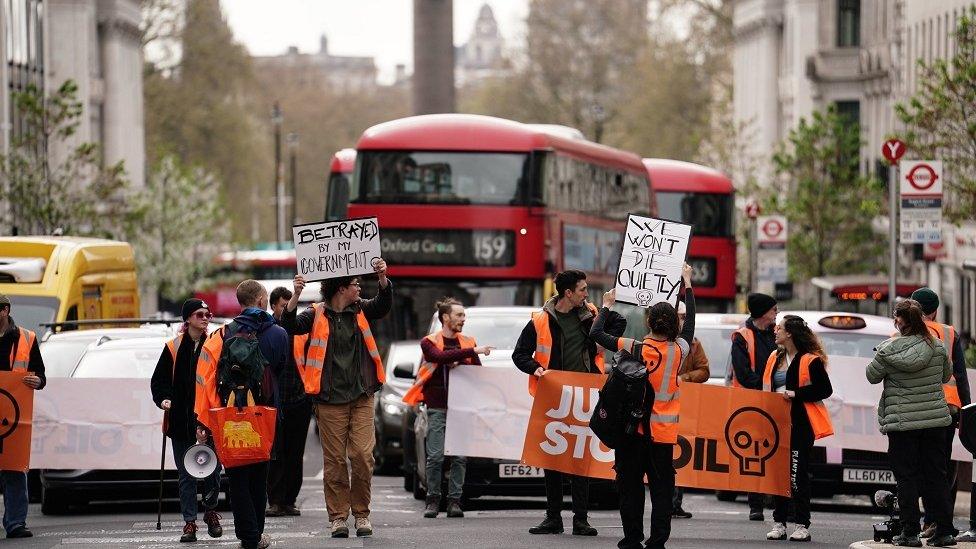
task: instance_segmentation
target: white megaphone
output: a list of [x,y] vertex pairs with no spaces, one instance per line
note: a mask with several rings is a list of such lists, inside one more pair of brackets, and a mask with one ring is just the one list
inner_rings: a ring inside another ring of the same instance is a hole
[[219,466],[219,462],[213,449],[205,444],[198,443],[190,447],[183,456],[183,464],[185,469],[189,475],[198,479],[203,479],[213,474]]

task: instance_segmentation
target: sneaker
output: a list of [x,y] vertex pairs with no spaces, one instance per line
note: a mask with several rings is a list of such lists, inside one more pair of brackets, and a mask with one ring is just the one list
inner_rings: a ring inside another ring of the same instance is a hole
[[596,536],[599,532],[589,524],[586,518],[575,518],[574,516],[573,523],[572,534],[578,536]]
[[355,520],[356,533],[357,537],[363,537],[372,536],[373,530],[370,521],[368,517],[357,517]]
[[179,542],[196,542],[197,538],[196,533],[198,528],[195,521],[189,521],[185,523],[182,535]]
[[20,526],[13,529],[6,534],[7,539],[24,538],[28,538],[33,537],[33,533],[25,526]]
[[347,519],[343,518],[333,520],[331,524],[331,537],[336,538],[347,538],[349,534],[349,530],[347,524]]
[[561,534],[564,530],[561,518],[556,517],[552,518],[547,516],[540,524],[529,529],[529,534]]
[[284,506],[285,516],[301,516],[301,511],[294,505],[288,505]]
[[971,529],[962,533],[954,539],[958,542],[976,542],[976,529]]
[[257,546],[257,549],[267,549],[270,545],[270,541],[269,537],[265,534],[262,534]]
[[425,509],[423,514],[424,518],[434,518],[438,515],[440,503],[440,496],[432,496],[428,495],[426,499],[426,504]]
[[271,504],[266,512],[266,517],[280,517],[285,516],[285,509],[283,506],[276,504]]
[[908,534],[902,533],[892,538],[892,545],[896,546],[913,547],[922,547],[922,543],[918,534]]
[[946,534],[937,534],[930,537],[925,545],[936,547],[942,547],[955,546],[957,543],[955,539],[952,535]]
[[758,511],[751,511],[749,514],[749,520],[752,521],[764,521],[764,515],[762,511]]
[[811,540],[811,536],[808,528],[802,525],[796,525],[796,529],[794,531],[789,537],[789,541],[803,542],[807,542]]
[[204,521],[208,528],[208,535],[213,538],[218,538],[222,536],[223,531],[220,522],[221,516],[216,511],[210,510],[205,513],[204,517]]
[[464,514],[462,508],[461,508],[459,499],[455,498],[449,498],[447,508],[447,518],[463,518]]
[[672,512],[672,518],[685,519],[689,519],[693,517],[693,514],[687,511],[680,507],[677,507]]
[[773,527],[766,535],[766,540],[784,540],[787,538],[786,527],[785,523],[774,523]]
[[919,538],[925,539],[930,538],[935,534],[937,529],[936,524],[932,523],[923,524],[922,530]]

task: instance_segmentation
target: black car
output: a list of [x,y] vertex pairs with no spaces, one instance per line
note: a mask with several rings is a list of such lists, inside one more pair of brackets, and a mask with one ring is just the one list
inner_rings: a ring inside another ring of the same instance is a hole
[[[413,380],[389,376],[375,398],[375,410],[374,419],[376,442],[374,449],[375,471],[379,473],[400,473],[403,458],[402,427],[402,417],[411,407],[402,401],[402,397],[411,386]],[[419,364],[421,357],[420,344],[418,340],[394,341],[387,352],[384,362],[388,369],[399,367],[414,371]]]

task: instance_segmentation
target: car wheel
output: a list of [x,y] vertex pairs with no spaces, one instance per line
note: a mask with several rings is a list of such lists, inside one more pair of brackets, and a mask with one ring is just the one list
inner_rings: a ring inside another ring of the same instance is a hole
[[66,514],[69,508],[70,502],[68,494],[66,490],[51,489],[42,487],[42,493],[41,510],[43,515],[59,515]]
[[720,501],[727,502],[735,502],[738,495],[736,492],[724,491],[715,491],[716,498]]
[[40,480],[40,470],[30,470],[28,473],[28,487],[29,503],[40,503],[42,500],[42,486]]
[[372,451],[374,462],[374,474],[379,475],[388,474],[387,468],[388,462],[385,455],[382,435],[377,427],[374,434],[375,442],[373,452]]
[[409,492],[413,490],[413,486],[415,475],[412,470],[408,470],[404,466],[403,479],[403,484],[404,490]]
[[426,499],[427,492],[421,485],[419,478],[419,475],[413,474],[413,481],[412,490],[414,498],[422,501]]

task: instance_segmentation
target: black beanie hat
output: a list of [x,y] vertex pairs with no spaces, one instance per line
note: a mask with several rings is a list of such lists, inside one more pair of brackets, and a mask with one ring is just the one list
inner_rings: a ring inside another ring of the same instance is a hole
[[777,305],[777,301],[771,296],[761,293],[750,293],[747,298],[747,303],[748,309],[752,318],[758,318],[764,315],[771,309]]
[[938,295],[931,288],[923,287],[916,290],[911,294],[911,298],[919,303],[924,314],[927,315],[931,314],[939,308],[940,302]]
[[196,298],[190,298],[185,301],[182,307],[182,317],[184,321],[187,321],[194,312],[200,309],[207,309],[209,312],[209,307],[203,300]]

